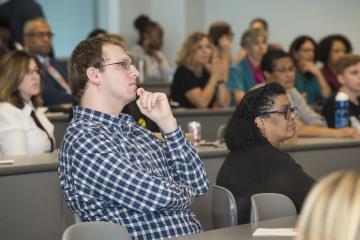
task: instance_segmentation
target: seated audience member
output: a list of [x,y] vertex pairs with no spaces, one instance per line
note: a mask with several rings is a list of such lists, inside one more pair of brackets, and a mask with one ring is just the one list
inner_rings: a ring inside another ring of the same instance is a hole
[[320,105],[326,98],[330,96],[331,90],[327,82],[321,72],[319,68],[315,65],[316,57],[315,52],[316,54],[317,47],[316,43],[311,37],[307,36],[299,36],[292,42],[289,51],[291,56],[295,62],[296,66],[295,85],[299,92],[303,94],[307,101],[308,105]]
[[267,82],[276,82],[282,85],[286,91],[286,93],[292,105],[297,107],[298,115],[297,124],[298,132],[298,136],[307,137],[359,137],[356,129],[352,128],[335,129],[331,128],[327,128],[322,116],[314,112],[294,86],[295,82],[295,66],[290,55],[282,50],[272,50],[264,55],[261,65]]
[[[342,86],[339,88],[339,92],[343,92],[347,94],[349,98],[349,116],[353,116],[360,120],[360,56],[356,55],[345,55],[338,60],[334,70],[338,73],[337,78]],[[327,122],[329,127],[335,127],[335,110],[336,112],[335,100],[336,92],[334,95],[327,99],[323,109],[323,114]]]
[[[264,30],[267,34],[269,40],[269,25],[265,19],[261,18],[254,18],[250,23],[249,28],[252,29],[260,29]],[[268,43],[268,49],[272,50],[273,49],[283,49],[282,44],[278,43]]]
[[270,192],[283,194],[289,197],[294,203],[298,211],[301,209],[302,203],[314,180],[308,175],[302,169],[289,154],[277,149],[280,143],[294,136],[296,132],[296,126],[295,122],[296,114],[296,108],[292,106],[286,95],[285,90],[277,83],[270,83],[250,91],[246,94],[236,109],[226,128],[225,137],[225,141],[227,146],[230,151],[219,171],[216,181],[218,185],[228,188],[233,194],[237,202],[238,212],[238,224],[249,223],[250,211],[250,199],[251,195],[258,193]]
[[139,32],[139,36],[138,45],[134,46],[131,51],[136,57],[144,61],[144,75],[145,81],[148,80],[169,80],[169,74],[172,74],[172,69],[167,59],[161,50],[163,43],[163,30],[159,23],[152,21],[148,16],[142,15],[135,20],[134,25]]
[[46,152],[51,152],[54,148],[54,127],[46,117],[44,108],[40,108],[42,102],[40,94],[41,92],[41,79],[40,68],[33,56],[23,51],[13,51],[5,54],[0,60],[0,152],[0,156],[7,155],[15,155],[38,154]]
[[332,173],[320,180],[311,190],[305,201],[303,208],[299,217],[298,223],[299,233],[296,239],[299,240],[358,240],[360,235],[360,174],[359,170],[340,170]]
[[338,91],[341,86],[337,78],[337,75],[335,71],[335,66],[338,59],[344,55],[352,52],[352,47],[350,42],[345,36],[338,34],[330,35],[324,38],[319,42],[318,51],[318,58],[323,64],[321,71],[323,75],[327,81],[333,92]]
[[174,78],[171,87],[171,96],[172,100],[177,102],[181,107],[192,108],[204,108],[221,107],[225,107],[229,105],[230,99],[229,93],[226,86],[226,72],[223,66],[224,62],[214,56],[214,48],[207,34],[197,32],[190,34],[183,44],[178,56],[177,61],[178,67],[175,72]]
[[[69,208],[85,221],[110,221],[126,227],[133,239],[162,239],[201,232],[201,226],[190,207],[194,198],[208,191],[208,182],[202,162],[195,149],[186,139],[184,134],[173,115],[165,93],[152,93],[137,87],[136,83],[139,73],[120,41],[106,37],[90,38],[79,43],[72,53],[69,64],[69,77],[74,95],[81,105],[74,107],[74,116],[67,129],[60,148],[59,161],[59,174],[60,184]],[[161,130],[164,140],[160,140],[148,130],[138,125],[131,116],[122,113],[124,106],[134,100],[138,96],[137,104],[143,114],[155,122]]]
[[[269,26],[266,20],[262,18],[256,18],[252,20],[249,25],[249,29],[261,29],[267,33],[268,40],[269,38]],[[236,63],[241,62],[246,56],[246,50],[243,48],[241,48],[238,53],[237,56]],[[282,44],[278,43],[268,43],[268,49],[281,49],[283,48]]]
[[73,98],[72,97],[69,85],[67,81],[67,73],[66,66],[58,61],[50,57],[50,53],[52,48],[52,39],[53,35],[50,26],[46,20],[42,18],[35,18],[25,23],[24,30],[24,45],[27,50],[36,55],[37,58],[40,63],[42,68],[45,73],[42,92],[42,96],[44,100],[45,105],[55,105],[68,103],[72,103]]
[[245,48],[247,53],[246,58],[239,63],[232,66],[229,70],[228,88],[232,95],[234,99],[236,104],[238,104],[246,92],[256,85],[264,82],[264,81],[260,64],[263,56],[267,50],[267,36],[266,32],[260,29],[249,29],[242,35],[240,43],[241,47]]
[[233,38],[233,33],[230,24],[226,22],[222,21],[217,21],[212,24],[209,29],[208,35],[214,45],[215,49],[215,53],[217,57],[218,57],[224,61],[224,65],[223,65],[227,72],[229,67],[232,65],[232,59],[231,46]]

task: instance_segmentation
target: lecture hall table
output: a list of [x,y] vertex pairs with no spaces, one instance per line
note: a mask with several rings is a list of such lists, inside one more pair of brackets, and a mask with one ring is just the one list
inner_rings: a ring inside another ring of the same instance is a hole
[[224,228],[208,231],[203,232],[196,234],[175,238],[173,239],[180,240],[280,240],[287,240],[294,239],[294,237],[286,236],[261,236],[255,237],[251,234],[258,228],[292,228],[296,226],[297,216],[293,216],[291,217],[287,217],[268,220],[259,222],[256,224],[248,224],[240,225],[232,227]]
[[[57,169],[58,163],[57,152],[54,153],[19,157],[0,157],[0,159],[16,159],[15,164],[9,165],[0,165],[0,194],[1,198],[0,213],[0,230],[1,236],[5,239],[31,239],[30,236],[36,236],[32,239],[58,239],[62,232],[63,227],[66,227],[69,222],[64,216],[64,209],[61,203],[61,192],[58,183],[58,178]],[[316,179],[337,169],[350,168],[360,168],[360,140],[343,139],[311,138],[299,139],[298,144],[291,146],[283,146],[282,149],[291,154],[298,163],[312,176]],[[228,151],[222,146],[213,147],[208,146],[199,148],[199,154],[204,163],[207,174],[211,184],[215,183],[217,173]],[[206,231],[213,229],[211,213],[211,187],[209,192],[195,200],[192,206],[192,208]],[[15,234],[17,237],[7,237],[7,234]],[[22,232],[17,230],[22,228]],[[65,221],[65,225],[61,224]]]
[[[201,123],[202,129],[202,138],[209,141],[213,141],[217,139],[217,131],[219,126],[227,123],[233,113],[233,109],[229,108],[224,109],[174,109],[173,111],[174,115],[184,131],[187,131],[187,126],[189,122],[193,121],[197,121]],[[56,112],[54,113],[46,113],[49,119],[55,127],[55,132],[56,146],[59,147],[67,126],[69,117],[67,113]]]

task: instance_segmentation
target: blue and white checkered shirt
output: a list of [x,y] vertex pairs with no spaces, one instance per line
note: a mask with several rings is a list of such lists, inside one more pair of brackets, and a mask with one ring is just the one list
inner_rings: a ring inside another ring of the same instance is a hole
[[134,239],[161,239],[196,233],[201,230],[201,226],[195,215],[190,211],[190,206],[194,197],[204,194],[208,189],[208,182],[203,165],[192,145],[186,140],[180,128],[171,133],[163,134],[164,141],[159,140],[150,131],[138,125],[130,115],[122,114],[118,117],[84,108],[74,107],[74,117],[67,130],[60,148],[60,158],[59,172],[60,183],[69,207],[72,211],[78,213],[84,221],[109,221],[125,226]]

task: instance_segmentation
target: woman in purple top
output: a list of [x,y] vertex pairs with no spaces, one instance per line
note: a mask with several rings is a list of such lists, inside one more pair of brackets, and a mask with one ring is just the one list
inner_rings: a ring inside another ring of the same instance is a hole
[[318,58],[323,64],[321,71],[323,75],[327,81],[333,92],[338,91],[341,86],[337,78],[335,71],[335,65],[338,59],[348,53],[352,53],[352,47],[350,42],[344,35],[337,34],[327,36],[320,41],[318,48]]

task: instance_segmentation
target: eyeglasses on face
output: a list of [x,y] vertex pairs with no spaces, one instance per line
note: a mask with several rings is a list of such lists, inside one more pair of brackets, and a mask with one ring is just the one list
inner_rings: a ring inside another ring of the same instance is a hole
[[297,116],[297,107],[288,107],[284,108],[280,110],[271,111],[265,112],[261,112],[260,115],[263,116],[268,116],[270,114],[283,114],[286,120],[290,120],[292,112],[293,114],[294,112]]
[[50,38],[54,37],[54,34],[51,32],[31,32],[26,34],[29,36],[40,38],[42,38],[46,37]]
[[123,69],[128,71],[132,69],[131,68],[132,66],[136,68],[134,64],[133,63],[133,62],[126,60],[122,61],[113,63],[103,64],[102,63],[102,67],[113,65],[120,65]]
[[40,69],[31,69],[33,70],[29,69],[25,74],[29,76],[33,75],[35,73],[39,75],[41,74]]
[[291,73],[295,72],[295,67],[293,66],[286,68],[285,67],[281,68],[275,68],[272,70],[280,73],[283,74],[287,72]]

